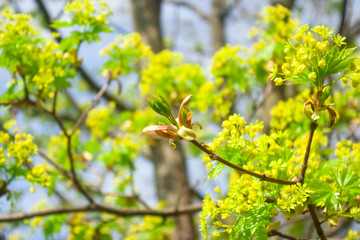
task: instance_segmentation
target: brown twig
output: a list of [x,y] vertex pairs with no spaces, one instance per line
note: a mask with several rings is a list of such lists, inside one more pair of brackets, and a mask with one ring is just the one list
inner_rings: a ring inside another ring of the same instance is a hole
[[[311,122],[310,125],[310,131],[306,149],[301,171],[298,177],[298,181],[302,184],[304,183],[306,170],[307,170],[309,157],[310,153],[313,136],[318,125],[316,122]],[[316,208],[314,204],[313,204],[308,205],[308,206],[310,214],[314,223],[314,226],[321,240],[326,240],[326,238],[322,229],[321,224],[317,215]]]
[[22,99],[17,101],[11,100],[4,102],[0,102],[0,106],[5,106],[14,105],[18,105],[23,103],[26,102],[26,99]]
[[211,21],[211,19],[208,15],[203,12],[198,8],[189,2],[182,1],[176,0],[167,0],[164,2],[166,2],[181,6],[184,6],[198,14],[200,17],[206,21]]
[[318,218],[315,205],[314,204],[310,204],[309,206],[308,204],[309,211],[314,223],[314,226],[321,240],[327,240],[326,236],[325,235],[323,230],[322,229],[321,224]]
[[268,83],[262,95],[262,97],[260,101],[256,102],[252,105],[252,107],[251,111],[247,117],[246,122],[249,122],[254,117],[257,112],[263,105],[266,101],[270,95],[270,92],[271,94],[273,88],[273,84],[272,83]]
[[301,171],[298,177],[298,181],[302,184],[304,181],[305,177],[305,173],[307,169],[308,165],[308,161],[311,148],[312,141],[314,133],[318,125],[316,122],[311,122],[310,125],[310,132],[307,144],[307,146],[303,162]]
[[55,91],[54,98],[53,97],[52,111],[53,115],[56,111],[57,103],[57,99],[58,93],[59,92]]
[[77,121],[74,125],[71,131],[70,135],[72,135],[75,133],[76,129],[80,127],[84,122],[85,121],[90,110],[93,109],[108,88],[110,84],[111,80],[112,79],[109,79],[106,84],[104,84],[95,97],[95,98],[91,100],[91,104],[90,105],[81,115]]
[[260,179],[262,181],[264,181],[276,183],[286,185],[292,185],[298,183],[298,181],[294,181],[279,179],[272,178],[267,176],[264,174],[259,174],[243,168],[228,161],[222,158],[218,155],[209,149],[210,148],[203,143],[201,143],[196,140],[192,140],[191,143],[192,143],[197,147],[204,152],[209,155],[209,157],[213,160],[215,160],[224,164],[231,168],[243,173],[247,174]]
[[[71,139],[72,135],[69,135],[66,129],[61,120],[56,113],[56,110],[55,112],[47,110],[47,109],[40,106],[40,107],[34,102],[33,102],[29,99],[27,99],[27,101],[47,114],[53,117],[58,124],[61,129],[67,140],[67,151],[70,163],[72,176],[70,177],[74,183],[77,189],[87,198],[90,203],[93,203],[94,201],[90,195],[85,190],[80,183],[77,178],[76,171],[74,166],[74,162],[73,155],[71,149]],[[44,159],[49,160],[49,157]],[[53,166],[55,166],[54,163]]]
[[342,8],[341,21],[338,32],[343,36],[346,36],[349,26],[351,18],[352,12],[352,0],[343,0],[342,4]]
[[66,88],[65,90],[64,88],[63,92],[64,94],[68,99],[76,111],[81,114],[82,110],[81,109],[73,97]]
[[92,197],[90,195],[82,186],[77,177],[77,176],[74,163],[74,159],[73,157],[71,143],[72,135],[67,135],[67,151],[70,163],[71,171],[73,178],[72,179],[75,185],[78,189],[85,197],[90,203],[94,203],[94,201]]
[[77,128],[79,128],[84,122],[90,110],[97,104],[100,99],[104,94],[108,88],[110,84],[112,79],[110,78],[109,78],[106,84],[104,84],[97,94],[94,99],[92,99],[90,106],[83,112],[77,121],[74,125],[70,133],[71,134],[65,133],[64,133],[67,138],[67,150],[70,163],[71,170],[73,177],[73,179],[72,177],[74,183],[77,187],[80,192],[85,196],[90,203],[93,203],[94,201],[93,199],[87,191],[83,188],[78,179],[77,176],[74,163],[74,158],[73,158],[71,142],[73,136]]
[[9,222],[20,221],[25,219],[29,219],[35,217],[39,217],[60,214],[82,212],[99,212],[113,214],[120,217],[135,216],[145,216],[147,215],[165,217],[174,216],[198,212],[202,209],[202,204],[198,204],[192,205],[181,206],[177,209],[171,208],[166,208],[161,210],[143,209],[126,209],[116,208],[109,206],[94,203],[88,206],[70,207],[61,207],[53,209],[46,210],[26,213],[19,213],[7,214],[0,217],[0,222]]
[[286,239],[295,240],[301,240],[301,238],[294,237],[280,232],[276,230],[271,230],[273,231],[268,232],[268,235],[269,237],[274,236],[279,236]]
[[71,179],[74,177],[70,173],[63,168],[62,167],[62,166],[57,163],[41,149],[38,149],[38,152],[40,156],[41,156],[49,163],[54,167],[62,174],[68,178]]

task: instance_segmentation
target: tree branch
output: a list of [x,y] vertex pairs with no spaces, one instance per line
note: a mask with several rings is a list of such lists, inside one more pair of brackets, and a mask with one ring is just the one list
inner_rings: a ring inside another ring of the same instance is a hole
[[38,151],[39,155],[43,157],[46,161],[56,168],[59,172],[65,176],[70,179],[73,179],[73,176],[60,165],[57,163],[46,154],[42,149],[38,149]]
[[218,155],[212,151],[211,151],[207,145],[196,140],[192,140],[191,143],[192,143],[197,147],[204,152],[209,155],[209,157],[213,160],[215,160],[224,164],[231,168],[243,173],[247,174],[260,179],[262,181],[264,181],[276,183],[286,185],[292,185],[298,183],[298,181],[294,181],[279,179],[272,178],[267,176],[264,174],[259,174],[243,168],[228,161],[222,158]]
[[73,135],[77,128],[78,128],[83,124],[87,117],[87,115],[91,109],[93,109],[108,88],[110,84],[112,79],[109,79],[106,84],[102,87],[94,98],[94,99],[91,100],[91,104],[90,105],[81,115],[77,121],[74,125],[70,134],[71,135]]
[[279,236],[286,239],[295,240],[301,240],[301,238],[294,237],[280,232],[276,230],[271,230],[273,231],[268,232],[268,235],[269,237],[274,236]]
[[309,206],[308,204],[309,211],[314,223],[314,226],[321,240],[327,240],[326,236],[325,235],[323,230],[322,229],[321,224],[318,218],[315,205],[314,204],[310,204]]
[[67,135],[67,151],[70,163],[71,170],[73,177],[72,179],[74,183],[77,188],[90,203],[94,203],[94,201],[90,194],[83,188],[78,179],[77,176],[74,164],[74,160],[71,148],[71,143],[72,135]]
[[308,161],[311,147],[311,145],[314,133],[318,125],[316,122],[311,122],[310,125],[310,132],[309,136],[306,150],[303,162],[301,171],[298,177],[298,181],[302,184],[304,181],[305,177],[305,173],[307,169],[308,165]]
[[73,158],[71,142],[73,134],[75,133],[76,129],[82,125],[86,119],[88,113],[98,102],[108,88],[110,84],[112,79],[110,77],[107,82],[100,90],[95,97],[91,102],[90,106],[82,113],[78,120],[74,125],[72,129],[70,134],[64,133],[67,138],[67,150],[70,163],[71,170],[73,177],[72,179],[74,183],[77,187],[80,192],[87,198],[90,203],[93,203],[94,201],[90,194],[83,188],[78,179],[77,176],[74,164],[74,158]]
[[338,32],[343,36],[346,36],[350,21],[352,13],[352,7],[351,9],[352,1],[350,0],[343,0],[342,3],[342,8],[341,21]]
[[180,206],[176,209],[172,208],[166,208],[161,210],[143,209],[126,209],[116,208],[109,206],[98,204],[92,204],[88,206],[70,207],[61,207],[53,209],[46,210],[33,212],[8,214],[0,216],[0,222],[10,222],[19,221],[35,217],[39,217],[60,214],[72,213],[81,212],[96,212],[113,214],[120,217],[135,216],[145,216],[147,215],[165,217],[176,216],[184,214],[188,214],[198,212],[203,208],[201,202],[200,204]]
[[192,4],[188,2],[177,0],[166,0],[166,2],[171,3],[177,5],[186,7],[191,10],[198,14],[200,17],[206,21],[211,21],[211,18],[207,15],[204,13],[198,8]]

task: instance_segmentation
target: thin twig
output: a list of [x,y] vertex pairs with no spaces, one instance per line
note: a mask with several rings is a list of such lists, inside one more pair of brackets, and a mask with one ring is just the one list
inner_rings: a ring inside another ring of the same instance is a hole
[[38,152],[40,156],[41,156],[49,163],[54,167],[62,174],[68,178],[71,179],[74,177],[60,165],[54,161],[51,157],[46,154],[44,150],[40,149],[38,149]]
[[72,178],[75,185],[76,185],[78,189],[85,197],[90,203],[94,203],[94,201],[90,194],[83,188],[77,177],[77,176],[74,164],[74,160],[71,148],[71,143],[72,135],[67,135],[67,151],[70,163],[71,170],[73,177],[74,178]]
[[103,95],[109,86],[111,81],[111,79],[109,79],[105,85],[101,88],[95,97],[91,102],[90,106],[82,113],[78,120],[73,127],[71,132],[70,135],[73,135],[77,128],[78,128],[83,124],[86,119],[87,115],[91,109],[95,107],[95,106]]
[[4,106],[15,105],[19,105],[27,101],[25,100],[27,99],[22,99],[20,100],[16,100],[18,101],[11,100],[4,102],[0,102],[0,106]]
[[228,161],[222,158],[218,155],[209,149],[209,147],[203,143],[200,142],[196,140],[192,140],[191,143],[192,143],[197,147],[204,152],[209,155],[209,157],[213,160],[215,160],[224,164],[231,168],[243,173],[247,174],[260,179],[262,181],[264,181],[276,183],[286,185],[292,185],[298,183],[298,181],[294,181],[279,179],[272,178],[267,176],[264,174],[259,174],[243,168]]
[[69,136],[68,135],[67,131],[63,124],[61,119],[60,118],[57,114],[50,111],[40,105],[40,103],[37,103],[33,101],[28,98],[25,100],[36,108],[42,111],[52,117],[57,123],[63,132],[65,136]]
[[39,217],[60,214],[72,213],[81,212],[99,212],[113,214],[119,217],[136,216],[145,216],[147,215],[165,217],[174,216],[198,212],[202,209],[202,204],[198,204],[192,205],[181,206],[177,209],[171,208],[167,208],[159,210],[145,209],[126,209],[116,208],[109,206],[94,203],[88,206],[70,207],[61,207],[53,209],[24,213],[19,213],[7,214],[0,217],[0,222],[9,222],[20,221],[25,219],[29,219],[35,217]]
[[198,8],[189,2],[182,1],[176,0],[166,0],[166,2],[171,3],[177,5],[186,7],[191,10],[198,14],[200,17],[206,21],[211,21],[211,18],[203,12]]
[[273,231],[268,232],[268,235],[269,237],[274,236],[279,236],[286,239],[293,240],[301,240],[301,238],[294,237],[280,232],[276,230],[271,230]]
[[253,117],[254,117],[257,112],[263,105],[266,101],[270,95],[270,92],[271,94],[273,88],[273,84],[272,83],[268,83],[266,86],[266,88],[263,93],[261,100],[254,104],[251,110],[251,111],[247,117],[246,122],[250,122]]
[[56,113],[57,99],[58,92],[56,91],[55,90],[53,101],[52,109],[52,113],[55,114]]
[[322,229],[321,224],[318,218],[315,205],[314,204],[310,204],[309,206],[308,204],[309,211],[314,223],[314,226],[321,240],[327,240],[326,236],[325,235],[323,230]]
[[64,89],[63,91],[65,96],[67,97],[70,102],[77,112],[81,114],[82,110],[81,109],[73,97],[69,92],[67,89]]
[[302,184],[304,182],[305,178],[305,173],[307,169],[308,165],[308,161],[311,148],[312,141],[314,133],[318,125],[316,122],[311,122],[310,125],[310,132],[307,144],[307,146],[303,162],[301,171],[298,177],[298,181]]
[[[310,131],[306,149],[301,171],[298,177],[298,181],[302,184],[304,183],[306,170],[307,170],[309,157],[310,153],[313,136],[318,125],[316,122],[311,122],[310,125]],[[308,206],[310,214],[314,223],[314,226],[321,240],[326,240],[326,238],[322,229],[321,224],[317,215],[316,208],[314,204],[313,204],[308,205]]]

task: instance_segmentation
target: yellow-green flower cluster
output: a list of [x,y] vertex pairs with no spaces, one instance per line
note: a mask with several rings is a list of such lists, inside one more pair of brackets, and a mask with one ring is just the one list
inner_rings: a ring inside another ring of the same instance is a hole
[[217,148],[224,144],[236,149],[242,149],[246,146],[248,149],[250,143],[255,137],[259,133],[263,130],[263,123],[256,121],[256,123],[252,123],[247,126],[244,118],[237,114],[232,115],[226,120],[222,123],[223,131],[219,133],[217,138],[215,138],[213,143],[211,146],[216,149]]
[[[223,124],[223,130],[213,142],[209,146],[212,150],[224,158],[242,167],[252,171],[265,174],[270,177],[277,178],[293,179],[298,173],[298,168],[303,157],[302,153],[303,148],[293,148],[294,144],[292,141],[288,140],[289,134],[285,132],[274,132],[270,135],[262,134],[257,137],[258,133],[262,131],[263,126],[262,122],[258,122],[247,125],[242,117],[236,114],[229,117]],[[209,177],[217,177],[219,164],[215,165],[209,156],[203,154],[203,162],[205,160],[207,169],[211,169]],[[297,150],[300,154],[293,154]],[[231,185],[236,184],[233,181]],[[213,174],[216,172],[217,176]]]
[[285,211],[291,212],[292,211],[299,206],[304,206],[309,196],[308,191],[309,191],[306,185],[307,184],[300,185],[302,184],[298,183],[295,185],[289,185],[284,187],[281,191],[281,197],[277,199],[277,206],[281,209]]
[[[275,6],[270,6],[266,8],[261,12],[260,17],[261,22],[266,25],[257,29],[253,28],[250,33],[250,38],[260,33],[266,40],[265,45],[276,42],[284,44],[290,37],[297,26],[299,21],[297,20],[291,19],[291,13],[289,9],[279,4]],[[260,45],[258,41],[258,43],[254,45]],[[254,46],[255,50],[259,50]]]
[[346,45],[345,38],[334,34],[332,30],[324,26],[315,26],[310,30],[308,25],[304,25],[303,27],[299,28],[297,32],[294,36],[294,43],[288,41],[283,52],[286,54],[285,63],[281,65],[279,70],[277,65],[275,66],[272,74],[272,78],[277,85],[281,85],[284,81],[290,81],[295,84],[300,83],[307,83],[312,85],[319,90],[323,89],[325,78],[329,75],[338,73],[339,77],[334,81],[347,78],[352,78],[353,86],[357,79],[357,75],[360,71],[355,66],[355,59],[353,55],[354,49],[350,49],[342,48],[342,45]]
[[245,212],[249,211],[258,206],[264,204],[266,198],[263,190],[266,183],[265,184],[259,181],[248,175],[243,174],[234,182],[233,180],[232,184],[229,189],[228,196],[224,200],[220,200],[218,203],[219,208],[226,212]]
[[115,125],[116,125],[116,118],[114,117],[115,103],[111,102],[108,106],[104,106],[93,109],[90,111],[86,120],[86,126],[88,126],[90,130],[92,137],[97,138],[104,138],[108,136],[108,132],[109,128]]
[[[49,169],[48,169],[46,165],[35,165],[32,169],[26,176],[26,178],[29,182],[34,183],[38,183],[45,187],[50,185],[50,178],[48,174],[47,173]],[[33,191],[32,189],[31,191]]]
[[203,237],[208,238],[208,218],[209,218],[213,219],[218,217],[218,210],[216,207],[216,205],[211,198],[211,196],[208,192],[203,200],[203,205],[202,210],[199,215],[200,219],[200,230],[202,234]]
[[269,73],[274,65],[280,64],[284,61],[283,50],[286,42],[294,31],[298,24],[298,21],[291,18],[291,12],[286,8],[281,5],[278,5],[272,6],[266,8],[261,12],[259,22],[257,23],[257,27],[253,27],[248,36],[252,38],[256,37],[256,41],[253,45],[253,51],[250,52],[248,60],[247,59],[250,69],[250,74],[255,77],[256,82],[265,83],[267,82]]
[[150,47],[143,43],[139,34],[137,33],[127,35],[123,36],[121,35],[117,37],[116,41],[100,51],[102,56],[109,56],[109,60],[104,64],[104,68],[105,68],[103,76],[106,78],[107,70],[111,70],[111,77],[114,78],[118,77],[121,74],[128,74],[134,71],[138,71],[138,62],[142,59],[151,55],[152,53]]
[[73,13],[73,20],[76,24],[85,26],[87,25],[93,27],[91,28],[102,27],[108,25],[107,17],[111,14],[111,10],[104,0],[97,1],[91,0],[77,0],[73,1],[68,1],[64,9],[64,13]]
[[355,219],[357,221],[359,221],[360,219],[360,207],[351,207],[350,209],[350,213],[351,217]]
[[69,221],[69,233],[68,238],[69,240],[73,240],[78,239],[78,236],[82,236],[84,239],[88,239],[93,237],[96,233],[96,226],[94,222],[90,222],[87,217],[88,216],[84,213],[75,213]]
[[3,22],[0,26],[0,48],[1,52],[0,59],[0,66],[6,67],[12,72],[14,77],[22,77],[27,83],[27,90],[30,94],[33,93],[40,97],[47,98],[52,96],[51,94],[55,88],[60,89],[64,87],[68,87],[69,83],[66,82],[66,78],[75,76],[75,72],[70,66],[78,64],[75,53],[63,53],[60,49],[60,45],[51,40],[45,41],[39,37],[39,32],[31,26],[31,17],[23,14],[14,14],[9,10],[6,9],[2,11]]
[[79,63],[75,52],[69,53],[68,52],[64,53],[60,50],[59,44],[53,41],[47,41],[44,47],[36,47],[28,46],[27,49],[28,51],[23,55],[24,59],[27,56],[29,61],[37,62],[36,68],[29,69],[25,68],[21,68],[19,72],[24,75],[29,77],[30,87],[33,83],[44,98],[53,97],[52,92],[55,86],[57,89],[70,86],[70,84],[66,82],[66,78],[70,78],[76,75],[75,71],[71,67]]
[[37,153],[37,147],[32,141],[32,136],[29,134],[16,134],[14,140],[9,142],[7,148],[8,151],[7,156],[8,158],[13,157],[16,161],[17,166],[20,167],[23,163],[28,162],[26,163],[31,163],[31,159],[29,156]]
[[[308,141],[308,134],[304,134],[306,135],[299,136],[294,140],[290,146],[292,147],[295,154],[292,155],[287,164],[286,171],[290,178],[291,179],[295,177],[300,173],[301,167],[304,157],[306,150],[306,144],[303,143]],[[326,148],[328,141],[327,137],[319,130],[314,133],[312,144],[312,149],[317,149],[317,151],[310,151],[307,173],[310,174],[318,169],[320,164],[323,157],[321,150]]]
[[38,35],[39,31],[35,30],[31,25],[30,20],[31,22],[31,16],[26,14],[15,14],[9,9],[3,9],[0,20],[0,47],[4,45],[10,46],[8,45],[13,42],[13,43],[19,41],[17,40],[32,38]]
[[345,239],[344,237],[344,240],[358,240],[360,237],[360,231],[348,230],[348,235]]
[[151,56],[149,64],[142,73],[142,78],[141,89],[143,94],[147,94],[161,87],[161,92],[170,97],[167,100],[171,103],[185,97],[189,94],[197,91],[205,81],[205,77],[202,69],[199,65],[183,64],[181,61],[182,58],[180,54],[173,53],[167,50],[165,50],[157,54]]
[[355,171],[359,171],[360,169],[360,143],[353,143],[352,141],[348,140],[342,140],[337,143],[336,147],[335,154],[338,159],[343,160],[347,163],[348,163],[348,167]]
[[[290,98],[285,101],[281,100],[271,111],[271,115],[270,126],[272,131],[292,131],[292,129],[304,127],[308,127],[308,119],[305,115],[303,110],[303,106],[304,102],[308,100],[310,96],[310,89],[307,89],[298,95],[294,98]],[[297,135],[293,135],[294,137]]]
[[[47,170],[46,166],[38,165],[34,165],[31,169],[23,167],[25,166],[23,165],[32,163],[31,155],[35,155],[37,152],[37,146],[33,143],[31,134],[21,134],[17,133],[13,138],[8,133],[0,132],[0,168],[5,170],[6,174],[9,174],[6,181],[7,181],[8,185],[12,180],[23,176],[31,183],[38,183],[44,186],[49,186],[49,177],[46,172]],[[30,191],[32,192],[35,190],[31,187]],[[11,194],[8,195],[11,197]]]
[[[7,133],[0,131],[0,144],[3,145],[8,144],[10,140],[10,135]],[[0,166],[2,166],[6,161],[5,149],[2,147],[0,147]]]
[[[207,240],[209,237],[209,226],[213,228],[212,235],[215,239],[221,235],[228,236],[234,233],[234,225],[237,217],[242,218],[251,212],[266,205],[266,191],[271,190],[271,187],[266,182],[262,182],[248,175],[244,174],[239,176],[236,172],[231,179],[229,193],[222,199],[216,201],[212,199],[210,194],[207,193],[203,201],[203,209],[200,214],[200,229],[203,235]],[[276,210],[268,214],[274,216],[278,213]],[[218,188],[216,192],[220,192]]]
[[244,92],[246,88],[246,84],[250,84],[246,80],[248,73],[248,67],[247,62],[244,57],[240,56],[240,51],[245,49],[240,46],[234,46],[226,45],[216,52],[214,56],[212,61],[211,72],[215,78],[220,88],[221,87],[225,86],[233,90],[238,89]]
[[165,96],[168,96],[167,101],[171,104],[179,102],[190,94],[194,94],[194,97],[191,102],[192,109],[199,109],[203,111],[208,110],[209,106],[213,104],[215,100],[215,106],[220,106],[224,103],[222,95],[215,92],[215,84],[206,80],[204,72],[200,65],[194,64],[183,64],[181,55],[167,50],[164,50],[157,54],[151,55],[149,64],[148,65],[141,74],[142,79],[141,84],[141,90],[144,95],[156,91]]

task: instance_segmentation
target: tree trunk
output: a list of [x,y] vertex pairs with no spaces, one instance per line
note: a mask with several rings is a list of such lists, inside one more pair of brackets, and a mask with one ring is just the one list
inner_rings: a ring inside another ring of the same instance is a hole
[[[163,139],[154,141],[157,143],[151,147],[152,159],[154,159],[157,194],[159,200],[164,201],[170,206],[177,206],[192,203],[191,190],[188,181],[188,177],[186,172],[185,157],[180,141],[177,143],[177,147],[175,150],[170,147],[168,141]],[[162,36],[160,22],[160,14],[161,0],[132,0],[132,7],[133,19],[135,31],[139,32],[144,42],[151,46],[151,47],[154,52],[160,52],[163,48]],[[175,218],[177,225],[176,231],[173,238],[175,240],[190,240],[197,239],[197,232],[194,225],[193,217],[190,213],[189,215],[182,215]]]
[[162,33],[160,23],[160,16],[161,0],[132,0],[132,12],[134,27],[135,31],[140,33],[144,42],[150,46],[151,46],[153,51],[157,53],[163,49]]
[[226,11],[225,0],[212,0],[212,11],[211,15],[210,20],[212,35],[212,43],[214,52],[215,52],[225,45],[226,40],[225,39],[225,23],[224,25],[226,15],[227,15]]
[[[176,206],[189,204],[192,202],[191,189],[188,183],[188,178],[186,172],[185,155],[184,157],[183,149],[180,142],[176,142],[177,146],[175,150],[170,147],[167,140],[158,140],[156,146],[152,147],[151,149],[154,160],[156,176],[156,183],[159,200],[166,201],[171,206]],[[197,239],[197,233],[194,224],[192,215],[181,215],[175,219],[178,225],[174,239],[175,240],[190,240]]]

